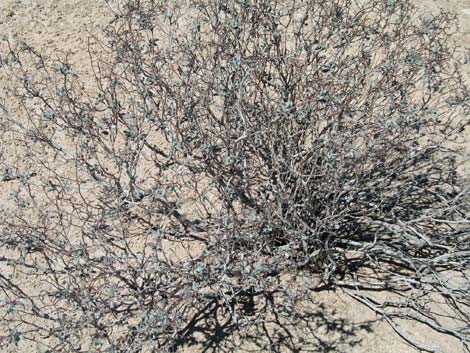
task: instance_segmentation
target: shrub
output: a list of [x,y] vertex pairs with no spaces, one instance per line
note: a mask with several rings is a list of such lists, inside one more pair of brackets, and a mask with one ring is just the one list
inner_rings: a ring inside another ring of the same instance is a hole
[[[198,340],[197,333],[214,326],[214,349],[235,349],[234,333],[260,329],[269,315],[285,315],[294,322],[310,319],[298,303],[314,298],[316,291],[338,287],[385,318],[399,335],[416,348],[435,351],[429,344],[417,341],[402,330],[397,319],[411,319],[461,340],[463,349],[469,350],[469,184],[459,168],[469,112],[469,91],[463,80],[460,61],[450,40],[457,21],[446,11],[431,17],[419,16],[408,0],[378,1],[193,0],[188,2],[130,0],[124,3],[104,33],[100,55],[91,55],[93,82],[84,81],[65,56],[48,59],[26,43],[17,46],[7,42],[8,50],[0,57],[4,75],[12,84],[4,101],[4,135],[21,148],[23,159],[14,161],[3,158],[4,180],[14,192],[1,211],[2,286],[2,324],[5,328],[0,347],[26,340],[40,342],[53,352],[120,352],[175,351]],[[450,320],[435,308],[445,302]],[[374,295],[383,291],[390,296]]]

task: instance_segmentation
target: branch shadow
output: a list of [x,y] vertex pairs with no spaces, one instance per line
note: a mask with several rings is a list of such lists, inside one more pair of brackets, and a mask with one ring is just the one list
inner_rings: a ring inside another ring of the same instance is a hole
[[188,324],[179,333],[179,337],[174,343],[170,351],[175,352],[185,351],[210,353],[247,351],[258,352],[262,351],[271,352],[350,352],[351,348],[360,344],[362,340],[360,333],[372,332],[372,325],[377,320],[358,323],[353,323],[342,317],[335,309],[327,308],[324,304],[316,302],[313,296],[303,300],[301,305],[294,307],[278,293],[263,293],[243,292],[233,299],[229,306],[222,304],[215,298],[193,314]]

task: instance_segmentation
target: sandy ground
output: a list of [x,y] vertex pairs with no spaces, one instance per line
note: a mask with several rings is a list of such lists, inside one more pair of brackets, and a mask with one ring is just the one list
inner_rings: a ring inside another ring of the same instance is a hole
[[[94,33],[110,19],[107,6],[99,0],[0,0],[0,37],[7,38],[16,42],[24,40],[33,45],[42,52],[52,56],[60,51],[70,51],[72,63],[78,65],[86,74],[88,59],[87,50],[87,39],[90,33]],[[384,321],[378,321],[374,313],[338,291],[318,293],[318,303],[324,304],[327,310],[336,320],[340,321],[347,327],[358,327],[365,323],[371,327],[358,330],[357,336],[350,340],[344,337],[343,343],[338,343],[342,340],[336,338],[334,331],[328,333],[322,325],[322,320],[314,321],[318,326],[318,332],[323,332],[323,336],[330,337],[330,342],[337,339],[338,345],[331,351],[358,352],[413,352],[414,350],[404,343]],[[418,5],[425,11],[435,11],[439,6],[455,11],[459,16],[461,23],[460,34],[456,39],[460,45],[470,47],[470,0],[423,0]],[[457,352],[462,351],[457,341],[447,337],[440,337],[419,325],[409,323],[405,325],[409,331],[414,332],[423,341],[436,343],[444,352]],[[36,347],[24,347],[24,352],[34,352]],[[312,351],[322,351],[321,346],[312,347]],[[193,347],[191,351],[199,351]],[[467,68],[467,79],[469,71]]]

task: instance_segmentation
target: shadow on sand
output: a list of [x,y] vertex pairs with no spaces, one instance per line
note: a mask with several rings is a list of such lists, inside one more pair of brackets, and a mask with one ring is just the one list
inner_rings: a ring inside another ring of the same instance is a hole
[[374,321],[370,321],[359,323],[352,323],[343,317],[336,311],[315,300],[314,296],[293,303],[291,299],[270,293],[256,294],[246,292],[239,295],[228,305],[222,305],[215,299],[210,301],[193,315],[189,323],[180,332],[180,338],[173,344],[172,351],[177,352],[343,352],[350,352],[351,348],[361,343],[360,332],[371,332]]

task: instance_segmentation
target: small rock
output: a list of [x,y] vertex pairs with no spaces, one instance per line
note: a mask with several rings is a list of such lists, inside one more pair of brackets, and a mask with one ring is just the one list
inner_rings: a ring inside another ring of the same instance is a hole
[[14,11],[10,10],[12,11],[10,11],[7,13],[7,17],[13,17],[15,15]]

